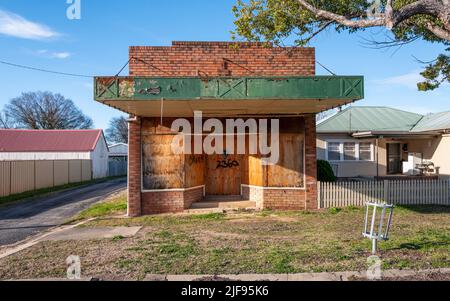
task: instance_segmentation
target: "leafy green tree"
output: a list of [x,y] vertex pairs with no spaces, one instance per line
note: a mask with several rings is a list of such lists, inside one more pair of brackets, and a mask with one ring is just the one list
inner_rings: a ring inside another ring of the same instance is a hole
[[[450,45],[450,0],[308,0],[237,0],[237,4],[233,7],[236,29],[232,34],[234,39],[241,37],[250,41],[264,41],[271,42],[277,45],[283,45],[283,40],[292,35],[296,35],[295,45],[302,46],[308,44],[313,38],[329,27],[339,32],[346,30],[353,33],[373,27],[385,27],[393,33],[393,39],[377,43],[379,47],[399,46],[420,39],[433,43],[439,43],[445,45]],[[417,85],[420,90],[432,90],[449,81],[449,47],[445,52],[428,65],[423,73],[425,81]]]

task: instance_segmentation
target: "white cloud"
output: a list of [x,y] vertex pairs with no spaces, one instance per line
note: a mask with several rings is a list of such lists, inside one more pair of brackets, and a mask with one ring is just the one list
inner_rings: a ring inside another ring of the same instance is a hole
[[51,52],[49,55],[50,57],[60,59],[65,59],[70,57],[71,55],[71,53],[67,52]]
[[19,15],[1,10],[0,11],[0,34],[21,38],[28,39],[38,40],[54,38],[58,36],[59,34],[48,27],[44,25],[30,21],[26,19]]
[[417,83],[418,83],[424,80],[422,76],[420,74],[421,70],[415,70],[411,72],[403,75],[395,76],[373,81],[374,84],[390,87],[399,86],[408,87],[406,88],[417,90]]
[[65,59],[69,58],[72,54],[69,52],[53,52],[43,49],[45,50],[39,50],[35,52],[37,55],[49,58],[64,59]]

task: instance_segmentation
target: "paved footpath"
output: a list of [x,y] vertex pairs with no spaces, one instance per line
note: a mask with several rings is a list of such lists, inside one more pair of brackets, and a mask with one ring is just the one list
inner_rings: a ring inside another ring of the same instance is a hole
[[113,194],[126,189],[126,178],[121,178],[67,190],[9,205],[0,208],[0,246],[13,244],[53,227],[61,225],[69,219],[87,208],[93,204]]

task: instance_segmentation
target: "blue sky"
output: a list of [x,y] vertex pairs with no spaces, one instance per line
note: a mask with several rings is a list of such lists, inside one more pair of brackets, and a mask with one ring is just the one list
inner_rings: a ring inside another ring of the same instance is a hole
[[[30,0],[0,0],[0,60],[65,72],[90,75],[113,75],[126,63],[128,56],[128,45],[170,45],[172,40],[229,40],[233,24],[232,6],[236,0],[213,1],[209,0],[161,0],[81,0],[81,20],[69,20],[66,15],[67,4],[65,0],[34,1]],[[382,39],[385,33],[382,29],[376,29],[352,35],[335,33],[331,31],[325,32],[310,44],[316,48],[317,60],[337,74],[346,75],[364,75],[366,82],[366,98],[357,105],[385,105],[421,113],[450,110],[450,89],[449,85],[432,92],[418,92],[415,84],[420,78],[419,73],[422,67],[414,57],[424,61],[434,59],[445,47],[424,42],[417,42],[395,50],[374,50],[364,46],[364,40],[374,37]],[[74,101],[85,113],[93,118],[97,128],[106,128],[110,119],[121,113],[93,101],[92,79],[86,78],[72,78],[14,68],[0,64],[1,91],[0,96],[0,108],[11,99],[26,91],[47,90],[60,93]],[[328,74],[323,68],[317,66],[317,74]]]

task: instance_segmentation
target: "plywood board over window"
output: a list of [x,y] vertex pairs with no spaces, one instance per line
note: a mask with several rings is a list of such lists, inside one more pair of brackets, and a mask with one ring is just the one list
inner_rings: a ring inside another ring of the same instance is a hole
[[250,155],[247,160],[244,161],[245,170],[243,173],[243,178],[246,180],[243,180],[243,184],[258,186],[265,186],[266,178],[266,171],[261,161],[261,156],[255,155]]
[[206,163],[208,159],[206,155],[198,155],[193,154],[189,155],[185,155],[185,174],[186,188],[189,188],[201,186],[205,184],[205,173]]
[[174,137],[173,135],[166,135],[151,134],[143,136],[143,186],[144,190],[184,188],[184,155],[178,155],[173,153],[171,147],[171,143]]
[[268,174],[267,178],[269,187],[304,187],[304,136],[301,134],[280,134],[280,156],[278,164],[267,166]]

